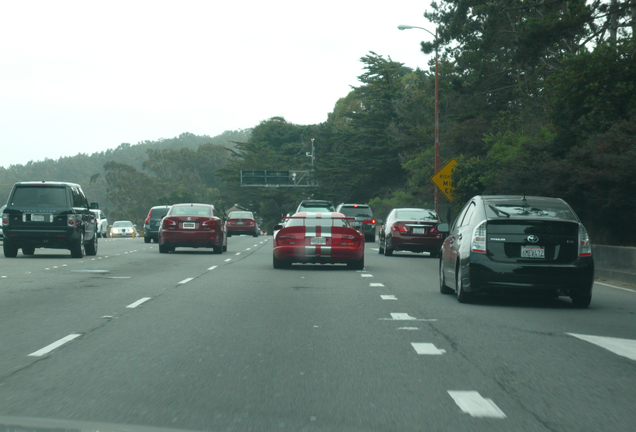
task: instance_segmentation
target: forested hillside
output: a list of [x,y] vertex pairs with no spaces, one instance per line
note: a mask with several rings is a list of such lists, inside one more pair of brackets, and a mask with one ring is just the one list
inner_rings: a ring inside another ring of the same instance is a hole
[[224,148],[231,149],[235,146],[234,142],[246,141],[250,135],[250,129],[234,131],[227,131],[220,135],[212,137],[206,135],[200,136],[189,133],[184,133],[175,138],[152,141],[147,140],[133,145],[125,143],[113,149],[88,155],[84,154],[68,157],[63,157],[56,160],[32,161],[24,165],[13,165],[8,168],[0,168],[0,201],[5,202],[14,183],[20,181],[42,180],[75,182],[82,186],[90,201],[98,202],[102,208],[109,209],[114,206],[108,197],[105,167],[117,163],[128,165],[142,171],[144,163],[149,160],[149,152],[178,150],[185,149],[197,150],[201,145],[213,143]]

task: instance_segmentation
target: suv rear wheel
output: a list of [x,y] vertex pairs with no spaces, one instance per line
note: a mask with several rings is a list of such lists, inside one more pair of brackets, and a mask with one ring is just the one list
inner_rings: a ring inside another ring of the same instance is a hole
[[14,258],[17,256],[18,248],[14,245],[13,245],[6,239],[4,239],[3,244],[3,248],[4,256],[8,258]]
[[97,254],[98,244],[98,239],[97,232],[93,237],[93,239],[89,244],[85,245],[85,249],[86,255],[93,256]]
[[72,258],[81,258],[85,255],[84,234],[80,232],[80,239],[73,244],[70,249]]

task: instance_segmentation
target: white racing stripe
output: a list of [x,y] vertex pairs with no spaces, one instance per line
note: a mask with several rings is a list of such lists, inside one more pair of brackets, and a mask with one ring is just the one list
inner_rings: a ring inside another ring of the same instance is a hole
[[448,391],[449,394],[462,411],[469,414],[473,417],[488,418],[497,418],[502,419],[507,417],[496,405],[491,399],[485,399],[477,391]]
[[151,297],[145,297],[125,307],[128,308],[135,308],[140,305],[151,299]]
[[71,334],[33,353],[29,354],[29,356],[35,356],[37,357],[42,356],[63,345],[67,343],[80,336],[80,334]]

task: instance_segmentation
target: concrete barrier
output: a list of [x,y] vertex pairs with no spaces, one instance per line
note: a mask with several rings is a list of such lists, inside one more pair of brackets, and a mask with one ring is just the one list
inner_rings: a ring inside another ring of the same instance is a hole
[[595,277],[602,279],[636,285],[636,247],[630,247],[609,246],[601,245],[593,245],[592,247],[595,266]]

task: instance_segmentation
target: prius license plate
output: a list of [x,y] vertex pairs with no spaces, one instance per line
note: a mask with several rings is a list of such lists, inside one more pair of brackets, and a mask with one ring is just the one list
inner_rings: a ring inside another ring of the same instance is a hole
[[426,234],[426,229],[424,228],[413,228],[413,234]]
[[545,248],[541,246],[521,246],[521,257],[524,258],[536,258],[540,259],[545,258]]
[[322,237],[312,237],[311,240],[311,244],[314,245],[326,245],[326,238]]
[[195,229],[195,223],[193,222],[184,222],[183,224],[183,228],[186,229]]

